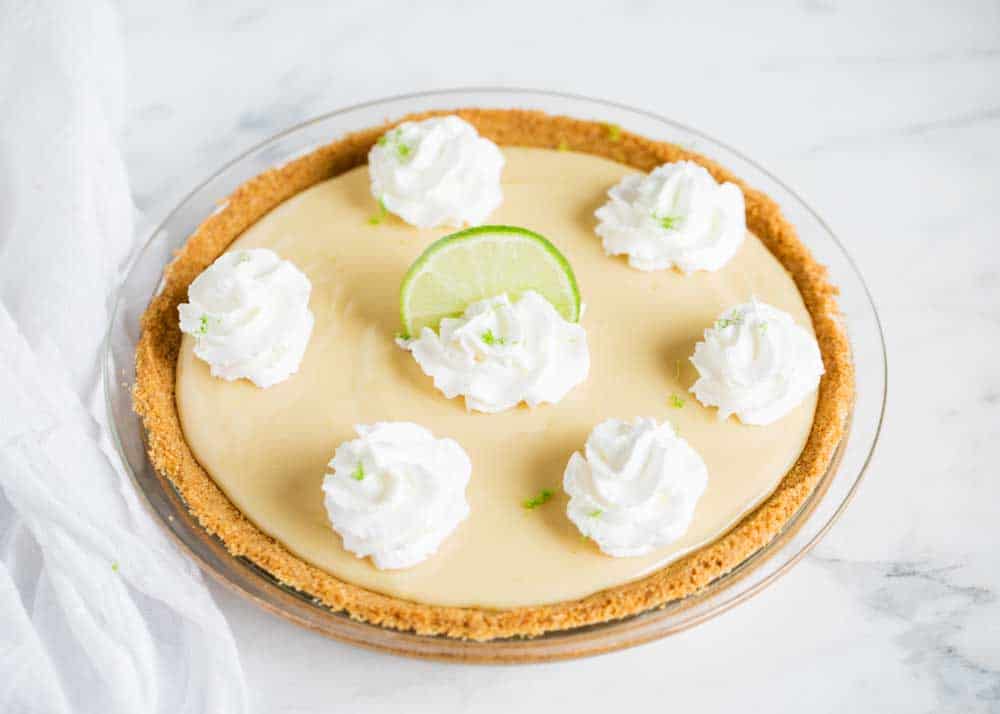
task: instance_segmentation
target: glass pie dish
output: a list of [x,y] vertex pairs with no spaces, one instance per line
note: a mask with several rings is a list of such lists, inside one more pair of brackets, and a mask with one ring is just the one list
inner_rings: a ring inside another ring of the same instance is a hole
[[[474,89],[415,94],[373,102],[333,112],[290,129],[248,151],[201,184],[169,214],[138,255],[122,287],[110,324],[104,366],[109,418],[122,460],[155,516],[182,547],[208,572],[236,591],[282,617],[336,639],[405,655],[464,661],[497,662],[539,661],[597,654],[666,636],[720,613],[756,593],[786,571],[822,537],[849,502],[868,463],[878,437],[885,402],[886,366],[881,328],[870,295],[852,261],[822,220],[781,182],[737,152],[693,130],[640,110],[579,97],[526,90]],[[411,113],[464,107],[533,109],[612,124],[639,135],[684,146],[716,160],[776,201],[817,260],[828,267],[830,281],[840,287],[840,305],[851,344],[856,374],[856,401],[851,422],[830,466],[808,499],[769,544],[693,595],[633,617],[526,639],[467,641],[396,631],[353,620],[282,584],[249,561],[230,555],[222,541],[208,534],[190,514],[169,479],[153,469],[146,455],[144,427],[132,408],[131,388],[135,379],[135,351],[139,336],[139,318],[162,284],[163,269],[195,229],[241,184],[270,168],[285,163],[339,137]]]

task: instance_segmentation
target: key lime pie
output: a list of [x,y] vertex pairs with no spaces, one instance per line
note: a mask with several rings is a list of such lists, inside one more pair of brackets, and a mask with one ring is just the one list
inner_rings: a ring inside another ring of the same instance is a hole
[[352,618],[391,628],[476,640],[535,635],[627,617],[694,594],[765,546],[798,511],[830,465],[852,408],[853,369],[832,286],[773,202],[703,156],[600,124],[527,111],[490,109],[424,114],[352,134],[248,181],[192,235],[166,271],[164,286],[145,312],[137,355],[135,406],[146,426],[150,459],[170,480],[206,530],[281,582]]

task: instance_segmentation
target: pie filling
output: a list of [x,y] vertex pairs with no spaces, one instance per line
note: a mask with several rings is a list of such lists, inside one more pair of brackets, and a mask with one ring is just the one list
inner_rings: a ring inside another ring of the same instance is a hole
[[[687,392],[697,375],[688,360],[703,332],[724,309],[755,297],[785,311],[812,333],[809,315],[791,277],[757,238],[750,234],[733,260],[718,272],[683,275],[675,271],[642,272],[629,268],[623,258],[607,258],[594,231],[594,211],[606,201],[606,190],[634,169],[591,155],[542,149],[504,148],[503,203],[488,222],[527,227],[549,238],[572,263],[586,308],[582,319],[591,349],[590,376],[559,403],[492,414],[467,412],[462,399],[446,400],[393,338],[400,328],[398,288],[408,266],[428,245],[450,229],[416,229],[389,215],[371,222],[378,213],[365,165],[319,184],[285,202],[246,231],[229,249],[264,247],[291,261],[310,278],[315,327],[299,371],[286,381],[262,391],[247,381],[229,382],[210,376],[208,365],[193,356],[194,338],[184,336],[177,365],[176,400],[185,437],[201,465],[249,520],[300,557],[343,580],[385,594],[425,604],[500,609],[562,602],[636,580],[719,536],[772,492],[803,450],[817,405],[815,392],[785,417],[767,426],[745,426],[733,418],[721,422]],[[321,483],[337,445],[355,437],[354,424],[409,420],[460,443],[472,460],[468,517],[431,558],[409,569],[384,571],[344,550],[325,513]],[[561,478],[572,452],[581,450],[593,426],[606,419],[638,416],[669,420],[706,462],[709,478],[689,529],[679,540],[642,557],[614,558],[602,554],[568,519]],[[550,501],[529,510],[522,505],[545,488],[555,492]]]

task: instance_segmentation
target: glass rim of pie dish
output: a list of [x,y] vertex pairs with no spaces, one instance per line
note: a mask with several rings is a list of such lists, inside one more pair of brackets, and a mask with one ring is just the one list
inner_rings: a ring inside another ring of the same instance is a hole
[[[603,653],[664,637],[714,617],[754,595],[790,569],[822,538],[850,502],[873,455],[884,417],[887,371],[883,333],[871,295],[852,259],[824,221],[798,195],[768,171],[730,147],[684,125],[637,108],[576,95],[527,89],[470,88],[414,93],[367,102],[327,113],[278,133],[230,161],[195,188],[168,213],[133,260],[117,296],[106,341],[103,369],[109,424],[121,461],[155,519],[201,567],[232,590],[279,616],[335,639],[403,655],[458,661],[505,663],[555,660]],[[807,248],[828,268],[830,281],[840,289],[839,301],[854,358],[856,394],[851,420],[828,468],[811,494],[773,540],[730,571],[692,595],[638,615],[530,638],[473,641],[399,631],[351,619],[347,614],[332,611],[308,595],[285,586],[249,560],[231,555],[221,540],[208,534],[186,507],[169,478],[154,469],[147,458],[143,425],[132,409],[131,390],[135,380],[135,350],[139,337],[139,320],[153,296],[162,288],[163,270],[198,225],[219,208],[239,185],[268,169],[287,162],[351,132],[417,112],[469,107],[530,109],[603,122],[649,138],[678,144],[714,159],[777,202]]]

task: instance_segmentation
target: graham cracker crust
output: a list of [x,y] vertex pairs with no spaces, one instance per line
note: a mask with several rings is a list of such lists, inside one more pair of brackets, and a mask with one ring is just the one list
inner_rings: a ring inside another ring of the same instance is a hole
[[497,610],[432,606],[387,596],[345,582],[295,556],[276,540],[263,533],[234,506],[199,464],[184,438],[175,401],[175,371],[181,338],[176,307],[186,300],[188,285],[250,226],[287,198],[366,162],[368,151],[380,135],[397,122],[356,132],[254,178],[239,187],[220,211],[204,220],[166,269],[164,285],[144,314],[136,356],[137,380],[133,392],[135,410],[141,417],[148,436],[148,451],[153,467],[170,479],[190,510],[207,532],[220,538],[234,556],[243,556],[287,585],[352,618],[393,629],[481,641],[509,637],[528,637],[622,618],[662,606],[697,592],[768,544],[803,505],[827,469],[844,434],[854,398],[854,371],[849,344],[836,302],[837,291],[771,199],[747,185],[714,161],[673,144],[653,141],[604,124],[524,110],[468,109],[411,115],[398,121],[417,120],[440,114],[456,114],[473,124],[482,135],[501,145],[564,149],[599,155],[647,172],[665,162],[689,160],[702,164],[717,180],[736,183],[744,193],[748,226],[793,277],[813,321],[826,372],[821,381],[813,426],[804,451],[772,495],[725,535],[647,577],[576,600],[544,606]]

